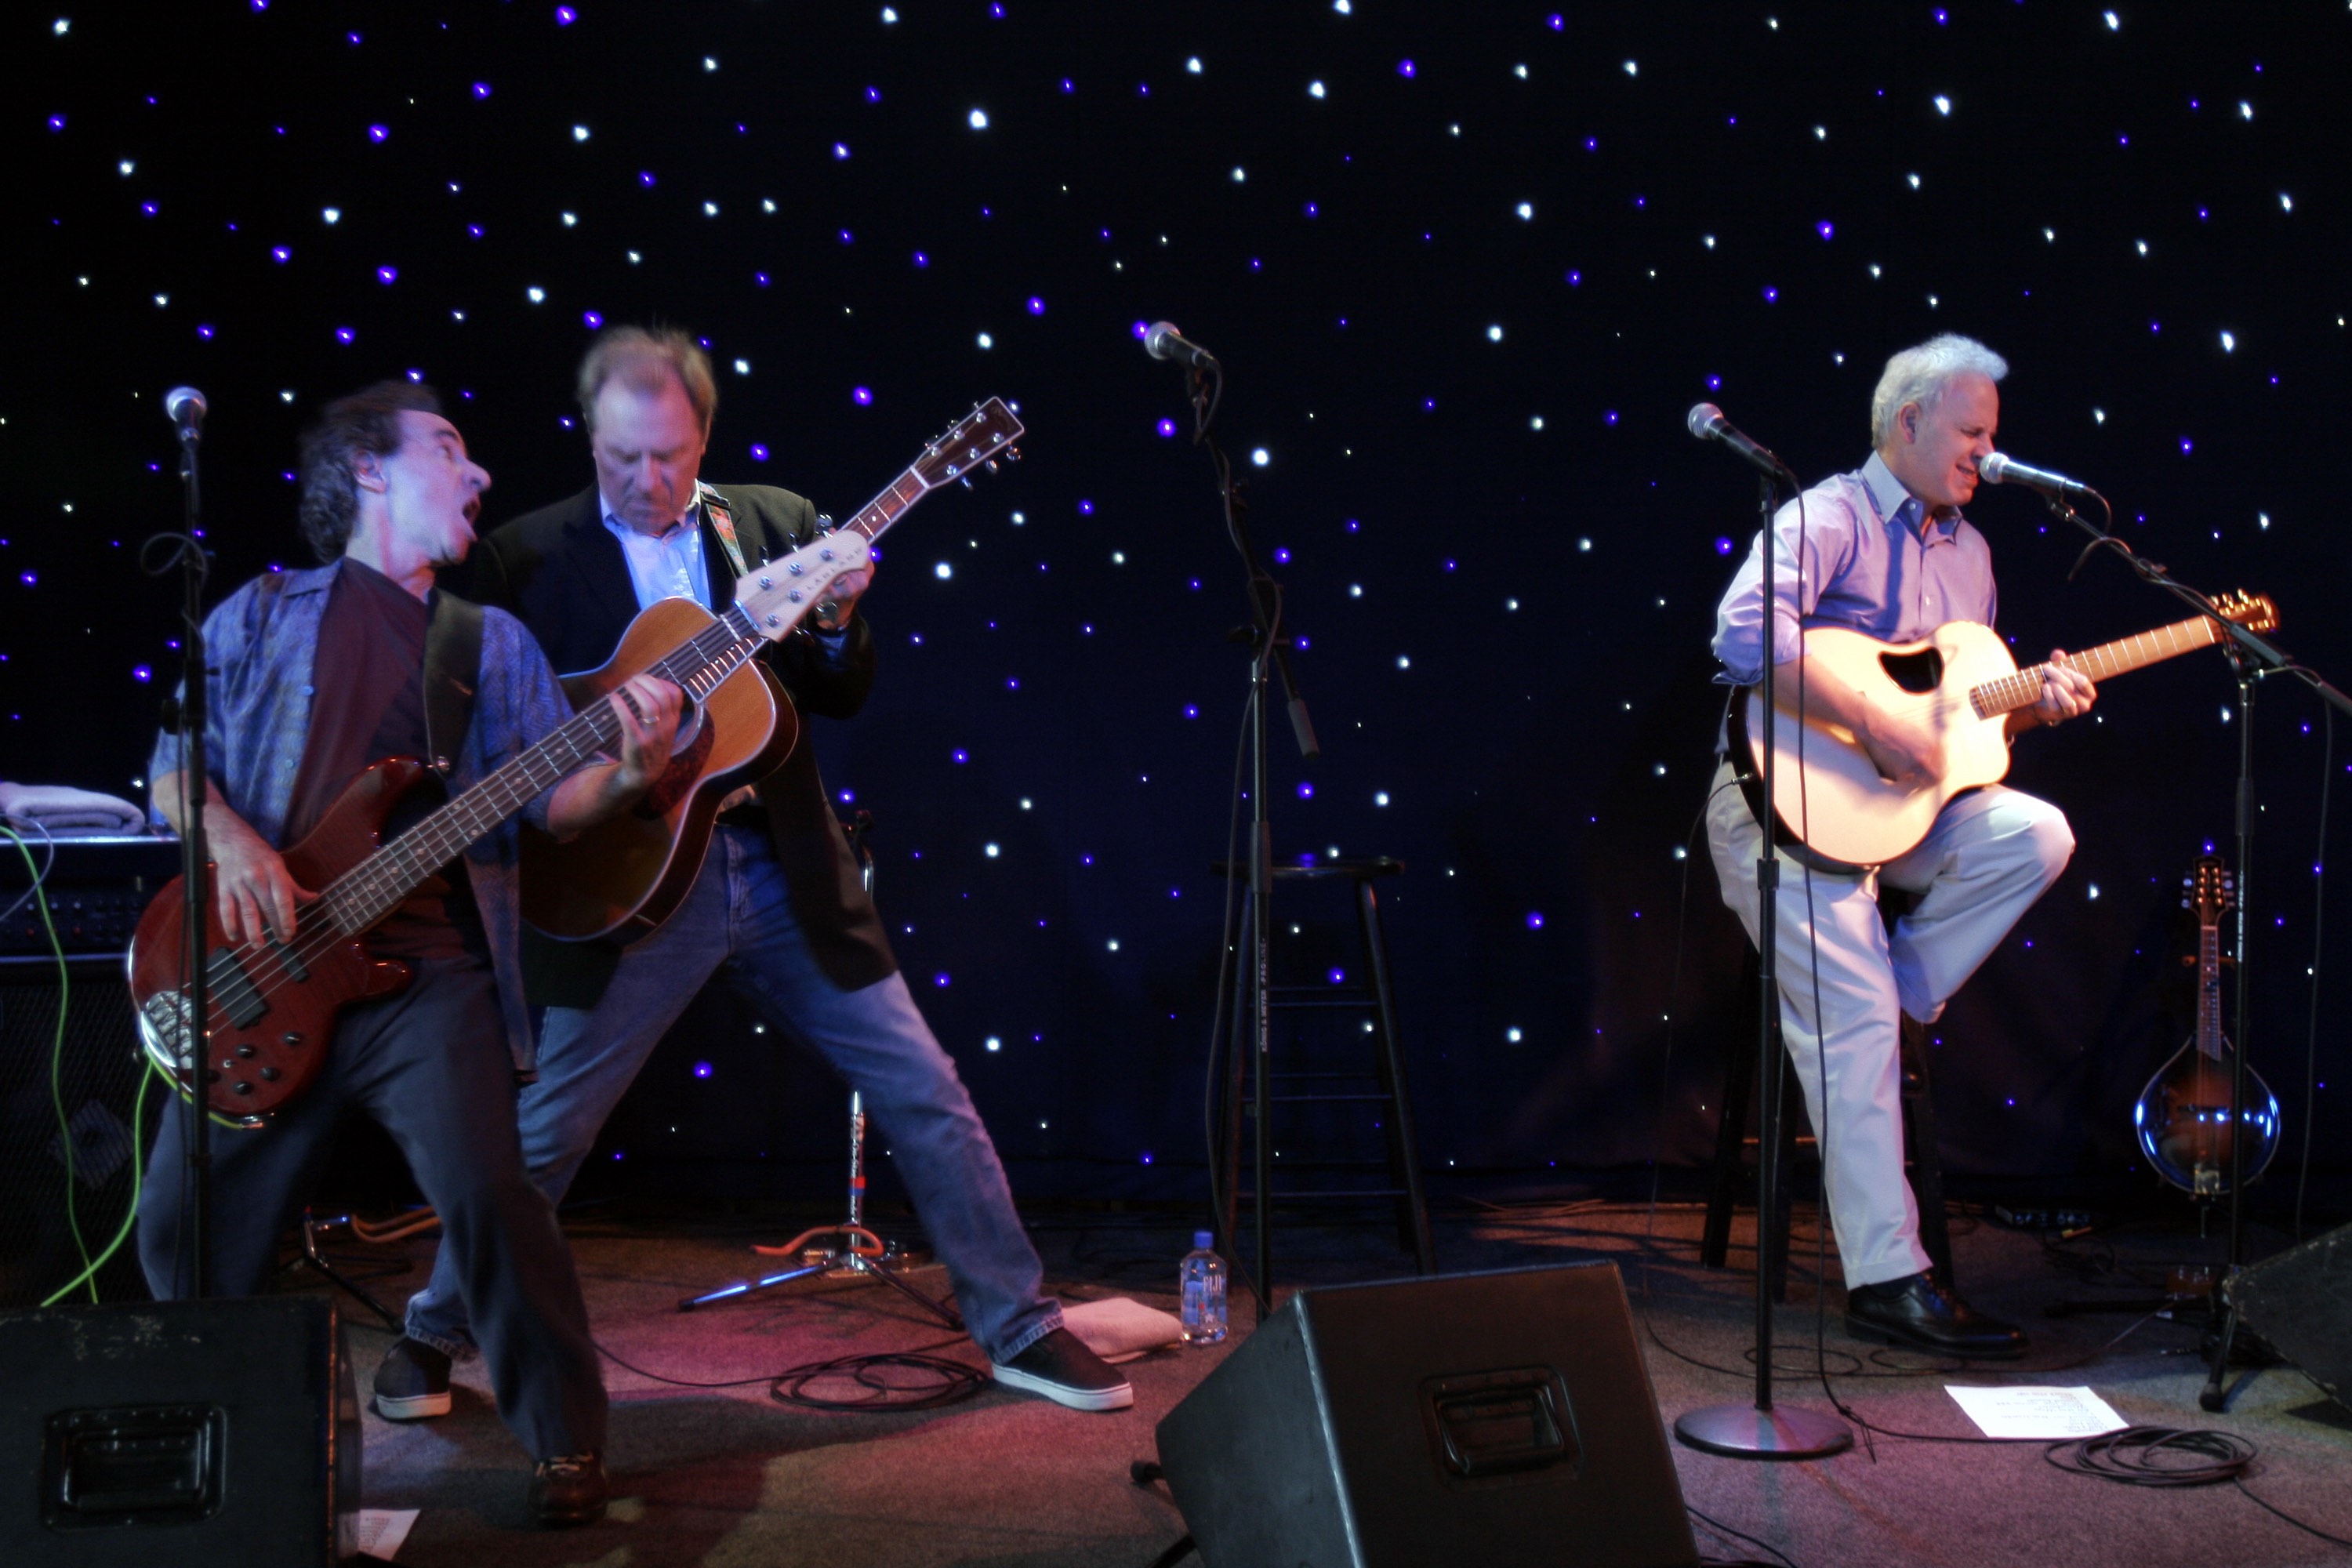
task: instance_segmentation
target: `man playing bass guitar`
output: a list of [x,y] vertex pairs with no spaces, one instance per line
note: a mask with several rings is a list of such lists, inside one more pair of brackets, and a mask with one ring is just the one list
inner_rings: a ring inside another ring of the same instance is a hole
[[[1877,867],[1839,867],[1785,850],[1778,894],[1778,974],[1783,1037],[1823,1148],[1826,1193],[1848,1294],[1847,1323],[1856,1333],[1942,1354],[2007,1358],[2025,1349],[2022,1331],[1975,1311],[1930,1270],[1904,1167],[1898,1038],[1904,1016],[1928,1024],[2064,868],[2074,844],[2063,815],[2050,804],[1997,784],[1950,799],[1917,846]],[[2005,361],[1980,343],[1949,333],[1892,356],[1872,397],[1873,455],[1860,469],[1826,479],[1779,511],[1721,599],[1713,647],[1728,684],[1758,682],[1769,647],[1785,724],[1801,691],[1809,718],[1848,729],[1885,778],[1900,782],[1939,774],[1942,744],[1927,704],[1858,686],[1804,652],[1803,631],[1819,626],[1847,627],[1885,642],[1911,643],[1949,621],[1994,622],[1996,595],[1988,543],[1959,514],[1993,446]],[[1758,928],[1757,858],[1762,836],[1740,746],[1733,746],[1717,773],[1706,813],[1710,848],[1725,899],[1753,939]],[[2058,652],[2043,668],[2038,700],[2009,715],[2009,733],[2079,716],[2093,706],[2094,686]],[[1876,901],[1881,883],[1920,895],[1916,906],[1886,930]],[[1775,605],[1762,604],[1760,551],[1774,550]]]
[[[390,381],[328,405],[301,444],[302,531],[325,565],[257,577],[209,613],[204,633],[216,677],[205,722],[210,787],[202,814],[215,868],[215,984],[228,991],[221,961],[274,942],[275,979],[254,971],[248,995],[328,973],[331,940],[303,910],[330,913],[338,895],[299,884],[287,863],[311,864],[310,838],[363,837],[339,826],[341,810],[372,763],[393,754],[442,762],[451,795],[471,790],[565,724],[571,710],[544,656],[512,616],[466,606],[434,588],[434,570],[465,556],[488,479],[427,387]],[[213,1134],[210,1255],[215,1288],[232,1297],[268,1291],[280,1230],[325,1162],[341,1116],[362,1108],[394,1135],[443,1226],[442,1251],[479,1329],[501,1416],[539,1461],[530,1489],[531,1512],[543,1524],[583,1524],[604,1512],[606,1399],[573,1263],[547,1198],[527,1179],[516,1135],[515,1082],[532,1062],[518,950],[515,823],[503,820],[375,923],[366,935],[367,958],[406,963],[412,983],[343,1007],[329,1039],[286,1038],[326,1058],[311,1088],[263,1126]],[[677,686],[642,676],[614,694],[621,760],[587,759],[520,807],[529,820],[561,837],[582,832],[632,805],[667,765],[681,707]],[[139,1209],[139,1254],[152,1290],[164,1300],[190,1289],[181,1116],[164,1117]],[[191,826],[180,735],[163,734],[151,764],[155,809],[177,829]],[[412,793],[394,805],[381,830],[388,841],[438,804]]]

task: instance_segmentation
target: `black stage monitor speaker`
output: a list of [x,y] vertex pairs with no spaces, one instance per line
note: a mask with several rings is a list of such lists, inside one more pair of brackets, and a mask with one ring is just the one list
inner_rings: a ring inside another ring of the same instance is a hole
[[2352,1408],[2352,1226],[2344,1226],[2247,1268],[2230,1284],[2229,1297],[2245,1324],[2307,1373],[2331,1399]]
[[280,1568],[330,1564],[353,1552],[362,1457],[358,1402],[339,1321],[323,1297],[286,1297],[0,1312],[0,1563],[17,1568],[68,1563],[77,1568]]
[[1433,1563],[1546,1563],[1590,1568],[1664,1568],[1697,1561],[1669,1447],[1616,1267],[1601,1262],[1299,1291],[1158,1426],[1159,1458],[1206,1568],[1422,1568]]

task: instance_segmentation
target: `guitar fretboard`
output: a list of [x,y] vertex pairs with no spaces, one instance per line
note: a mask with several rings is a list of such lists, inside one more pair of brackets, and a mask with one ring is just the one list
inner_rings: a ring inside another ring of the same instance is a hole
[[[2223,635],[2218,623],[2209,616],[2199,616],[2108,643],[2069,656],[2069,664],[2096,682],[2218,643]],[[2048,664],[2036,664],[1970,689],[1970,703],[1977,715],[1987,718],[2028,707],[2039,700]]]
[[[343,935],[353,938],[372,929],[441,867],[580,766],[617,747],[622,729],[608,701],[597,700],[328,886],[311,920],[322,915]],[[740,609],[734,607],[646,671],[674,682],[698,703],[754,654],[765,640]]]

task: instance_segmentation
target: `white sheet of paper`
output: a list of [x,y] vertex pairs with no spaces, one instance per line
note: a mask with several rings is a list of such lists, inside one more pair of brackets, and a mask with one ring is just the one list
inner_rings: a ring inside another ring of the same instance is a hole
[[388,1561],[394,1558],[419,1515],[419,1510],[378,1510],[362,1508],[358,1514],[357,1542],[359,1550],[370,1555]]
[[2121,1429],[2129,1424],[2088,1387],[2009,1386],[1996,1387],[1947,1385],[1948,1392],[1988,1437],[2059,1440],[2093,1436]]

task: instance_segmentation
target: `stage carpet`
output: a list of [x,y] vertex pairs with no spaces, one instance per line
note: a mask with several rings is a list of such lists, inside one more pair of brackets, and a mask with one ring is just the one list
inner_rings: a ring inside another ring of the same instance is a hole
[[[369,1414],[365,1442],[367,1505],[422,1511],[396,1561],[423,1568],[670,1565],[1146,1568],[1185,1531],[1164,1488],[1134,1485],[1129,1465],[1154,1458],[1154,1427],[1231,1350],[1164,1350],[1130,1364],[1134,1409],[1088,1415],[990,1386],[949,1407],[908,1413],[824,1413],[778,1404],[769,1384],[783,1370],[842,1356],[917,1349],[980,1365],[977,1352],[885,1286],[818,1279],[688,1314],[680,1298],[782,1267],[749,1251],[825,1217],[786,1208],[719,1213],[708,1206],[567,1213],[613,1396],[611,1518],[597,1527],[556,1533],[529,1527],[522,1502],[528,1459],[497,1420],[477,1362],[459,1367],[457,1410],[439,1422],[394,1426]],[[1921,1440],[1976,1432],[1945,1389],[1957,1369],[1859,1343],[1842,1326],[1834,1271],[1818,1359],[1814,1215],[1800,1207],[1790,1295],[1776,1328],[1779,1402],[1826,1412],[1822,1369],[1837,1398],[1874,1426],[1846,1456],[1811,1464],[1757,1464],[1674,1447],[1689,1507],[1800,1564],[2169,1568],[2342,1563],[2346,1552],[2264,1510],[2256,1497],[2331,1534],[2352,1540],[2352,1417],[2292,1368],[2243,1374],[2225,1415],[2200,1412],[2200,1324],[2133,1314],[2045,1317],[2050,1302],[2144,1295],[2171,1264],[2213,1256],[2183,1217],[2158,1217],[2056,1247],[1975,1214],[1955,1216],[1958,1270],[1976,1304],[2027,1323],[2035,1347],[2026,1363],[1958,1373],[1958,1382],[2090,1386],[2130,1423],[2233,1432],[2260,1451],[2242,1488],[2133,1489],[2060,1472],[2039,1444],[1969,1445]],[[1742,1213],[1728,1270],[1697,1267],[1698,1207],[1536,1197],[1504,1204],[1450,1200],[1437,1215],[1440,1264],[1449,1271],[1609,1258],[1622,1268],[1664,1417],[1753,1396],[1752,1226]],[[1176,1260],[1189,1245],[1190,1215],[1070,1206],[1030,1211],[1051,1289],[1068,1301],[1121,1293],[1172,1311]],[[1298,1216],[1277,1228],[1281,1288],[1393,1278],[1410,1268],[1389,1227],[1329,1215]],[[429,1241],[331,1250],[394,1307],[421,1279]],[[392,1336],[347,1310],[362,1390]],[[1767,1559],[1764,1552],[1693,1521],[1704,1557]],[[927,1293],[946,1293],[944,1270],[929,1266],[908,1277]],[[1252,1311],[1236,1293],[1235,1339],[1248,1332]],[[1571,1542],[1538,1560],[1577,1563]],[[877,1228],[919,1240],[905,1220]]]

